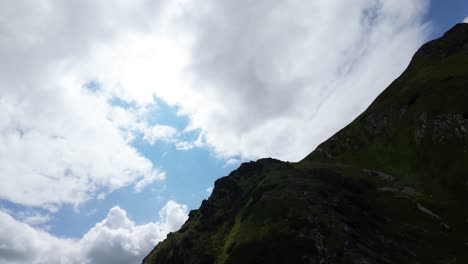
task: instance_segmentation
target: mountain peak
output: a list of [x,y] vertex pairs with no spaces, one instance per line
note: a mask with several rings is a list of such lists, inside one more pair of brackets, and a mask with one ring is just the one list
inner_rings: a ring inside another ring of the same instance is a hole
[[456,35],[464,35],[465,37],[465,42],[467,42],[468,30],[468,23],[458,23],[445,33],[444,33],[443,37],[452,37]]
[[457,24],[444,34],[441,38],[433,40],[422,46],[416,55],[422,55],[426,57],[437,58],[442,58],[450,56],[455,53],[462,51],[468,54],[468,23],[460,23]]

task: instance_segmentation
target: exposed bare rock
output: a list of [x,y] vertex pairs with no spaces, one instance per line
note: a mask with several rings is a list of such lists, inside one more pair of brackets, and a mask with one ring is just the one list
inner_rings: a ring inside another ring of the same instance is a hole
[[417,208],[422,212],[438,220],[442,219],[441,218],[440,216],[434,213],[430,210],[422,206],[421,204],[417,203]]

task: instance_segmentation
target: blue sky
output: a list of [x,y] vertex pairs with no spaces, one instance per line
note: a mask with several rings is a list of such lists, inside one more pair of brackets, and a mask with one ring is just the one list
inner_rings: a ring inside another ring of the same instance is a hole
[[[237,168],[241,162],[266,157],[297,161],[361,112],[385,87],[403,71],[417,47],[428,40],[438,37],[455,24],[468,17],[468,2],[460,0],[444,1],[397,1],[385,4],[364,0],[357,6],[345,4],[337,11],[324,0],[314,5],[305,2],[249,5],[241,1],[233,6],[224,1],[207,1],[208,13],[199,13],[190,0],[183,0],[184,9],[164,1],[160,4],[123,2],[110,11],[103,6],[84,1],[79,8],[50,2],[50,18],[38,15],[44,6],[22,2],[1,4],[6,11],[0,23],[7,29],[0,33],[10,37],[0,41],[0,52],[8,63],[0,66],[0,97],[2,101],[0,128],[4,159],[0,166],[4,187],[0,189],[0,225],[30,230],[34,237],[22,236],[27,240],[37,239],[54,245],[63,243],[68,255],[84,254],[89,263],[111,263],[84,245],[80,254],[71,250],[83,241],[97,248],[128,243],[123,237],[138,236],[134,231],[142,227],[152,237],[135,237],[134,251],[122,251],[122,257],[131,263],[145,255],[154,244],[183,223],[189,210],[198,208],[202,200],[207,198],[215,180]],[[46,245],[43,249],[29,243],[25,248],[37,259],[50,251]],[[77,10],[90,15],[88,21],[66,19]],[[129,222],[127,233],[123,236],[110,226]],[[6,237],[1,243],[11,246],[11,252],[22,252]],[[286,20],[276,20],[272,14],[281,9]],[[7,16],[22,9],[23,20]],[[0,254],[0,261],[18,263],[21,259],[10,259]],[[361,23],[364,12],[372,12],[366,18],[369,24]],[[320,10],[311,21],[309,11]],[[102,21],[118,21],[114,28]],[[265,23],[251,18],[264,15]],[[0,228],[0,235],[7,237],[8,231]],[[347,30],[343,31],[343,21],[347,21]],[[324,32],[314,29],[331,27]],[[56,258],[49,263],[61,263]],[[62,24],[54,21],[69,21]]]
[[[207,147],[201,147],[188,150],[177,150],[174,144],[166,142],[157,142],[153,146],[139,136],[132,142],[133,146],[156,166],[167,173],[167,179],[162,183],[156,183],[148,187],[142,192],[137,192],[131,187],[122,188],[108,194],[105,199],[101,200],[94,199],[81,205],[77,209],[71,205],[64,206],[47,223],[50,233],[62,237],[70,237],[79,238],[100,220],[105,218],[109,209],[116,205],[123,207],[137,224],[146,223],[154,219],[159,209],[163,207],[168,200],[175,200],[186,205],[192,209],[198,208],[202,200],[209,197],[209,188],[212,188],[216,179],[227,174],[239,166],[239,162],[226,165],[226,160],[218,157]],[[188,117],[178,114],[179,109],[155,98],[154,109],[148,113],[150,123],[171,126],[179,130],[184,130],[188,125]],[[20,211],[29,209],[7,201],[2,201],[2,207],[13,210]],[[193,131],[183,135],[183,140],[194,140],[198,137],[199,131]],[[112,104],[124,108],[131,108],[133,104],[113,99]],[[93,91],[98,90],[100,85],[93,81],[91,86]]]
[[454,24],[459,23],[464,20],[467,16],[468,3],[462,0],[458,0],[442,1],[432,0],[428,14],[426,19],[431,22],[432,26],[431,34],[431,38],[435,38],[441,35],[453,26]]

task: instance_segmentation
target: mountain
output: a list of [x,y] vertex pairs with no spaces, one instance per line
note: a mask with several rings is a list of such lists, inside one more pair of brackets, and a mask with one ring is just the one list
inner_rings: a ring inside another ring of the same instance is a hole
[[145,258],[143,263],[321,263],[468,263],[468,24],[458,24],[440,38],[424,45],[417,51],[405,72],[396,80],[354,121],[326,141],[299,163],[292,163],[271,159],[264,159],[243,164],[227,176],[217,180],[212,195],[201,203],[200,209],[191,211],[188,220],[178,232],[172,233]]

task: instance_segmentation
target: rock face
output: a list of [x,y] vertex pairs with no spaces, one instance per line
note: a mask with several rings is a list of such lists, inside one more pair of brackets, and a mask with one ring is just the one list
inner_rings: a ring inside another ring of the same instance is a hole
[[178,232],[170,234],[144,259],[143,263],[373,263],[468,263],[468,24],[458,24],[441,38],[425,44],[415,55],[407,70],[384,91],[363,114],[320,146],[303,160],[297,163],[289,163],[267,158],[244,164],[227,176],[217,180],[212,194],[198,209],[190,212],[189,219]]

